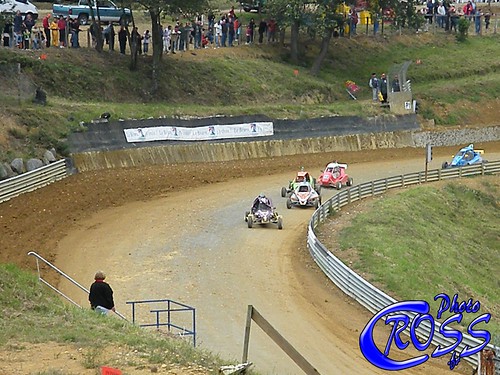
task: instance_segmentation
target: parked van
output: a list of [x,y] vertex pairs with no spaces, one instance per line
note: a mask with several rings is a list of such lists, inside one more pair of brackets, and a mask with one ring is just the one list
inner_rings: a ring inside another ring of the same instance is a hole
[[28,0],[4,0],[0,2],[0,13],[5,14],[16,14],[19,10],[24,18],[27,14],[31,14],[34,20],[38,17],[38,11],[37,7]]

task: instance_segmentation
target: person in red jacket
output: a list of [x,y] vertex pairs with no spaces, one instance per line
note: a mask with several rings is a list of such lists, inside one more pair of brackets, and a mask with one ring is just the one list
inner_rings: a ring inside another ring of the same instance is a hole
[[42,24],[44,31],[46,42],[46,46],[47,48],[50,47],[51,42],[51,38],[50,21],[51,14],[49,13],[43,18],[42,23]]
[[67,25],[66,21],[63,16],[64,15],[59,15],[59,19],[57,24],[59,32],[59,47],[61,48],[65,48],[66,40],[66,29]]

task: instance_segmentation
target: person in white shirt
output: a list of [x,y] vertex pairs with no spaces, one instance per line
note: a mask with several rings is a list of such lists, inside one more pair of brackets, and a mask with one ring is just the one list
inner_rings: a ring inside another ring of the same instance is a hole
[[442,28],[443,28],[445,24],[446,14],[446,9],[444,6],[442,2],[440,2],[438,7],[437,10],[437,16],[438,26]]
[[170,50],[171,36],[172,28],[170,25],[166,27],[163,32],[163,52],[169,52]]
[[216,22],[214,26],[215,30],[215,42],[216,48],[220,48],[221,46],[222,28],[222,26],[220,20]]

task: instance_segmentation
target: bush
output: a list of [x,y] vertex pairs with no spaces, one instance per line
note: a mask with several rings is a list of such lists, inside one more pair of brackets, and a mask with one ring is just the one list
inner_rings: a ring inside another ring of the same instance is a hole
[[458,23],[458,33],[456,37],[457,41],[462,42],[466,41],[468,36],[468,30],[471,22],[464,18],[461,18]]

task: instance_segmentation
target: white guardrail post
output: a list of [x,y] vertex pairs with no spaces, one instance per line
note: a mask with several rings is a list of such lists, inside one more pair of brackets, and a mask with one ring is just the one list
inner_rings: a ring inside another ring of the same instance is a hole
[[[367,182],[340,192],[329,199],[320,206],[311,217],[308,228],[307,243],[311,256],[329,279],[345,293],[367,308],[370,312],[375,313],[397,301],[364,279],[348,267],[322,244],[315,235],[315,228],[327,218],[327,214],[320,214],[324,207],[329,207],[330,214],[353,201],[385,193],[389,189],[404,187],[422,183],[421,172],[418,172]],[[427,182],[489,174],[496,174],[500,172],[500,160],[476,165],[457,168],[442,169],[428,171]],[[439,344],[448,346],[455,343],[456,339],[449,339],[444,337],[439,333],[440,323],[436,321],[432,342],[434,346]],[[464,333],[462,342],[455,350],[460,351],[465,346],[474,347],[483,342]],[[423,321],[417,329],[417,335],[428,337],[431,329],[429,322]],[[473,365],[478,366],[479,360],[479,354],[463,358]],[[487,347],[494,349],[491,344]]]
[[65,159],[60,160],[32,171],[4,180],[0,182],[0,203],[27,192],[29,192],[45,186],[56,181],[64,178],[68,176]]

